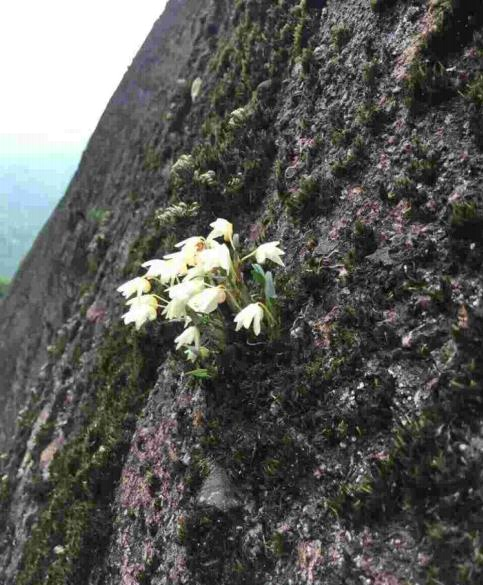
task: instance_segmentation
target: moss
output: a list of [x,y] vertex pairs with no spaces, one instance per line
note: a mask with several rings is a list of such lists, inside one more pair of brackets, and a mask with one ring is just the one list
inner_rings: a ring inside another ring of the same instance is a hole
[[41,425],[35,437],[35,447],[40,450],[44,448],[49,442],[55,427],[55,421],[47,421]]
[[375,83],[380,67],[380,62],[376,57],[363,66],[363,80],[367,85],[372,87]]
[[395,4],[397,0],[370,0],[371,8],[376,12],[381,12],[386,9],[394,5]]
[[332,45],[337,52],[340,52],[344,46],[348,43],[352,35],[352,31],[346,24],[342,24],[331,27],[331,39]]
[[91,208],[87,214],[87,218],[91,221],[102,225],[106,223],[112,213],[108,210],[100,208]]
[[67,337],[64,335],[60,335],[53,344],[49,345],[47,348],[48,353],[55,359],[59,359],[63,354],[65,350],[67,343]]
[[302,0],[292,13],[298,18],[298,19],[294,29],[293,38],[294,36],[292,54],[295,59],[301,57],[306,41],[306,29],[308,17],[306,4],[306,0]]
[[302,51],[301,57],[300,58],[300,62],[302,66],[302,71],[305,77],[308,75],[310,71],[311,65],[313,62],[313,50],[310,48],[304,48]]
[[286,546],[285,535],[279,531],[273,533],[268,543],[268,547],[271,553],[276,557],[280,558],[285,554],[286,550]]
[[83,352],[82,348],[80,344],[77,344],[74,348],[72,354],[72,363],[75,368],[79,367],[81,363],[81,359],[83,354]]
[[0,479],[0,507],[7,502],[10,496],[10,484],[9,479],[7,475],[3,475]]
[[[151,339],[147,343],[123,326],[115,329],[106,339],[100,351],[92,382],[97,389],[94,408],[89,418],[76,436],[72,438],[54,459],[50,468],[50,482],[52,487],[46,507],[41,513],[26,545],[17,582],[18,585],[36,585],[41,582],[46,585],[80,584],[86,582],[91,564],[88,557],[98,554],[107,541],[110,516],[108,503],[114,491],[128,446],[126,431],[132,429],[133,417],[142,408],[149,388],[153,381],[159,358],[159,349],[155,349]],[[52,551],[56,545],[64,546],[65,554],[53,556]]]
[[357,110],[356,121],[359,125],[367,127],[374,131],[380,130],[384,122],[384,113],[382,109],[376,104],[372,102],[367,102],[361,105]]
[[453,227],[460,227],[464,225],[464,224],[473,220],[477,217],[477,207],[475,202],[462,202],[458,203],[454,203],[452,206],[452,211],[450,219],[450,225]]
[[476,77],[468,86],[466,91],[466,95],[477,107],[483,108],[483,73],[479,73]]
[[416,182],[422,182],[428,185],[432,185],[437,178],[439,169],[438,159],[435,153],[429,152],[427,148],[415,142],[414,147],[415,155],[411,160],[406,170],[408,177]]
[[357,220],[355,224],[353,238],[355,252],[358,260],[359,260],[373,253],[377,248],[377,243],[374,230],[372,227],[367,225],[359,220]]
[[159,169],[161,165],[161,156],[152,146],[148,146],[145,150],[144,157],[144,169],[147,171],[155,171]]
[[351,132],[349,129],[335,129],[331,135],[331,142],[334,146],[338,146],[346,145],[350,142]]
[[283,202],[289,214],[294,220],[307,217],[309,215],[313,215],[317,213],[318,201],[318,196],[320,193],[320,186],[318,178],[314,176],[304,176],[301,180],[297,191],[285,198]]
[[404,199],[410,199],[414,198],[415,194],[417,193],[415,181],[406,175],[401,175],[403,176],[396,177],[393,184],[393,188],[388,194],[388,199],[398,201]]
[[354,139],[350,148],[344,157],[336,161],[330,165],[331,170],[335,177],[340,177],[347,175],[353,171],[364,154],[366,144],[364,138],[359,134]]
[[144,262],[152,258],[160,246],[162,238],[158,235],[158,231],[151,225],[145,230],[133,244],[130,249],[127,261],[123,271],[124,277],[131,276],[137,273]]

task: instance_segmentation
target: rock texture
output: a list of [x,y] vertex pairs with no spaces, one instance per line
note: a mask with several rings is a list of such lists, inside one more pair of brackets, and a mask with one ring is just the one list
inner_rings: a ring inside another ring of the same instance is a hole
[[[480,583],[483,575],[483,427],[482,422],[483,338],[483,6],[458,0],[171,0],[109,103],[66,194],[18,272],[7,298],[0,305],[0,527],[0,582],[5,585],[196,584],[302,585],[307,583],[395,585],[409,583]],[[140,272],[140,262],[163,255],[177,241],[200,232],[217,216],[232,220],[244,246],[277,239],[288,254],[276,281],[284,329],[279,340],[256,345],[237,333],[216,361],[217,377],[194,381],[172,344],[177,328],[157,320],[138,334],[119,323],[123,308],[115,287]],[[182,175],[170,171],[182,154],[190,154],[192,163]],[[190,214],[173,211],[179,201],[192,205]],[[201,78],[200,94],[191,99],[194,79]]]

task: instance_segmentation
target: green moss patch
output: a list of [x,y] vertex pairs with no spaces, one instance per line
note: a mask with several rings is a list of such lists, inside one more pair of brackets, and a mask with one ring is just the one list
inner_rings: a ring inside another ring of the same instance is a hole
[[112,524],[109,508],[128,447],[135,416],[142,409],[153,381],[159,359],[159,347],[150,339],[139,337],[123,326],[119,326],[108,335],[99,353],[99,359],[92,378],[92,385],[96,387],[95,408],[82,429],[53,460],[50,469],[51,488],[46,507],[42,512],[25,547],[17,585],[62,585],[66,583],[79,584],[86,582],[92,564],[89,559],[102,553]]

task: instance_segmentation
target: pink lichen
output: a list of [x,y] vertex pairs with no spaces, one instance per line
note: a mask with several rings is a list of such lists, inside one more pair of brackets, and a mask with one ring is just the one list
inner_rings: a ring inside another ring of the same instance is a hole
[[313,472],[313,476],[317,479],[320,479],[325,475],[326,471],[326,467],[322,465],[317,467],[316,467]]
[[174,564],[169,573],[169,577],[170,581],[173,585],[182,585],[188,582],[189,577],[186,558],[184,554],[180,554],[176,556]]
[[411,333],[408,334],[404,336],[403,336],[401,344],[402,344],[402,347],[408,349],[412,347],[414,342],[414,340]]
[[[163,419],[156,428],[143,428],[137,431],[133,439],[131,451],[133,461],[124,468],[121,479],[121,504],[126,510],[137,511],[143,510],[148,524],[157,524],[161,522],[164,511],[177,505],[183,495],[184,487],[182,483],[173,485],[170,463],[176,462],[178,457],[173,439],[173,434],[176,428],[176,422],[171,419]],[[156,494],[151,490],[147,476],[146,469],[158,480],[159,486]]]
[[401,585],[400,581],[394,574],[384,571],[375,572],[372,576],[372,585]]
[[361,220],[367,225],[371,225],[379,218],[381,210],[381,204],[377,201],[366,199],[356,212],[356,217]]
[[149,509],[153,506],[153,498],[146,480],[136,469],[126,466],[123,471],[121,481],[121,504],[125,509],[133,511],[138,510],[142,508]]
[[334,240],[338,240],[340,236],[340,232],[345,228],[348,226],[348,220],[344,218],[337,220],[332,226],[332,228],[329,232],[329,239]]
[[365,549],[369,548],[373,545],[374,541],[373,537],[368,528],[366,527],[363,532],[362,534],[361,541],[361,545],[363,549]]
[[297,139],[297,144],[299,148],[299,149],[301,153],[304,149],[309,149],[314,147],[316,143],[315,139],[311,138],[307,138],[301,137]]
[[303,541],[297,546],[298,558],[298,567],[304,579],[309,583],[313,583],[315,579],[317,568],[322,565],[324,560],[322,555],[320,541]]
[[379,156],[379,161],[377,167],[379,170],[386,171],[390,169],[391,163],[389,156],[386,153],[382,152]]
[[392,226],[395,233],[398,234],[402,234],[404,231],[404,227],[411,209],[411,205],[407,200],[403,199],[398,203],[394,209],[392,209],[389,215],[393,222]]
[[384,316],[383,322],[392,325],[396,323],[398,319],[398,315],[396,310],[394,307],[383,312],[383,318]]
[[431,304],[431,297],[430,297],[426,295],[421,295],[416,298],[415,304],[420,310],[424,311],[428,310]]
[[371,585],[401,585],[400,580],[393,574],[387,571],[381,570],[374,566],[374,558],[366,556],[356,557],[356,563],[365,574]]
[[44,474],[47,472],[50,465],[56,453],[61,449],[65,442],[64,434],[61,432],[58,436],[53,439],[49,444],[42,452],[40,456],[40,460],[39,464],[41,469]]
[[266,230],[266,226],[261,223],[254,223],[249,226],[249,231],[248,240],[251,242],[255,242],[258,240],[263,238]]
[[425,389],[429,391],[432,391],[436,389],[439,383],[439,377],[434,377],[425,383]]
[[476,47],[469,47],[465,52],[464,56],[468,59],[474,59],[478,58],[478,51]]
[[428,555],[422,552],[418,553],[417,559],[419,566],[423,567],[427,567],[430,563],[432,558]]
[[372,453],[368,456],[368,458],[376,461],[388,461],[390,457],[389,453],[383,450],[380,451]]
[[352,186],[347,189],[347,196],[349,201],[356,201],[360,199],[364,191],[362,186],[356,185],[358,186]]
[[105,318],[106,314],[106,309],[102,306],[94,303],[87,309],[86,316],[87,321],[94,323],[102,322]]
[[138,579],[142,572],[144,568],[142,564],[136,563],[130,564],[128,558],[124,554],[121,566],[121,585],[139,585]]

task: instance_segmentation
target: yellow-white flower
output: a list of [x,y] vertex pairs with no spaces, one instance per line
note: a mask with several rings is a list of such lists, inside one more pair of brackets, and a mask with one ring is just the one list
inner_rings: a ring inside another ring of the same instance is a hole
[[176,350],[178,350],[183,346],[187,346],[194,345],[194,347],[199,348],[200,344],[200,333],[199,329],[195,326],[189,327],[181,334],[174,340],[176,344]]
[[286,253],[284,251],[277,247],[279,243],[278,241],[274,242],[270,242],[262,244],[255,250],[255,255],[256,259],[259,264],[263,264],[267,259],[271,260],[277,264],[283,266],[284,265],[280,257]]
[[224,288],[220,286],[208,288],[192,297],[188,302],[188,306],[193,310],[199,313],[203,313],[208,314],[216,310],[217,306],[225,301],[226,295]]
[[162,312],[163,316],[170,320],[175,319],[179,319],[187,316],[186,310],[187,300],[185,299],[174,298],[165,306]]
[[137,277],[125,283],[117,288],[117,291],[121,293],[125,298],[128,298],[135,294],[139,296],[143,293],[148,293],[151,289],[151,284],[146,278],[142,277]]
[[[181,252],[187,265],[192,266],[196,265],[199,252],[204,249],[205,245],[205,239],[199,236],[195,236],[182,241],[175,245],[176,248],[181,248]],[[165,256],[166,259],[174,255]]]
[[205,283],[203,279],[198,278],[191,280],[184,280],[180,283],[176,285],[172,286],[167,289],[168,294],[170,299],[176,299],[183,300],[187,302],[191,297],[200,292],[205,288]]
[[203,267],[202,265],[198,265],[189,269],[184,277],[183,281],[187,281],[199,278],[204,278],[206,272]]
[[255,335],[259,336],[261,329],[261,322],[264,315],[262,306],[258,303],[252,303],[243,309],[235,316],[234,320],[237,325],[235,330],[238,331],[243,327],[249,329],[253,321],[253,328]]
[[205,272],[209,272],[214,269],[220,267],[224,269],[229,274],[231,267],[231,261],[230,252],[226,244],[220,244],[214,240],[210,244],[211,247],[201,251],[199,255],[199,264]]
[[156,298],[152,295],[142,295],[128,301],[126,304],[130,306],[129,311],[122,316],[125,324],[134,323],[138,331],[145,322],[155,320],[157,316],[157,311],[158,303]]
[[231,241],[233,236],[233,225],[225,219],[219,218],[210,224],[213,229],[207,237],[208,240],[219,237],[223,237],[225,241]]

